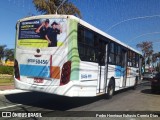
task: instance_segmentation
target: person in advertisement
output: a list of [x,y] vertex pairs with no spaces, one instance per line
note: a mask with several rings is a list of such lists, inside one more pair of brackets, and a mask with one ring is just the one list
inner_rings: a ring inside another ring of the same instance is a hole
[[49,42],[48,48],[49,47],[56,47],[57,45],[57,35],[61,33],[62,33],[62,29],[60,24],[59,24],[54,21],[51,25],[52,28],[48,30],[45,36],[45,37]]
[[[49,24],[49,19],[47,19],[43,22],[42,23],[38,28],[37,28],[35,32],[38,33],[39,33],[41,39],[46,39],[45,36],[46,35],[48,30],[50,29]],[[48,42],[50,42],[49,40]]]

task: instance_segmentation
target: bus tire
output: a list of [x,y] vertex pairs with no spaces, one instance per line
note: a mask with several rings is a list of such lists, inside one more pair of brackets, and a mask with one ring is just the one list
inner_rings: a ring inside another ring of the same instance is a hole
[[111,99],[114,94],[115,88],[115,83],[113,79],[111,79],[108,85],[107,92],[107,98],[110,99]]

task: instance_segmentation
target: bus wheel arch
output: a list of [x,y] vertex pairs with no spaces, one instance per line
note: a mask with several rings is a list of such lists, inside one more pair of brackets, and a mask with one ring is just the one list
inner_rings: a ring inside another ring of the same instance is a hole
[[115,88],[115,78],[113,77],[111,77],[108,84],[107,91],[107,98],[110,98],[108,99],[112,98],[113,94],[114,96]]

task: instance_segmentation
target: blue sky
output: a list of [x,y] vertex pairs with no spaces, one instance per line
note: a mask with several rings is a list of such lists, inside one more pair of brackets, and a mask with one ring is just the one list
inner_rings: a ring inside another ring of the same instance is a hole
[[[143,41],[152,41],[153,43],[154,51],[156,52],[160,51],[160,15],[160,0],[68,0],[72,2],[80,9],[83,19],[84,20],[91,24],[116,38],[125,43],[137,49],[136,47],[135,47],[137,43],[139,43]],[[15,25],[18,19],[25,17],[30,14],[38,15],[39,14],[34,7],[33,3],[32,5],[32,0],[1,0],[0,9],[0,23],[1,27],[0,32],[1,39],[0,40],[0,44],[5,44],[10,48],[14,48],[15,38]],[[116,23],[121,22],[120,25]],[[130,20],[126,21],[127,19],[131,19]],[[124,23],[120,21],[125,21]],[[114,26],[116,24],[118,25]]]

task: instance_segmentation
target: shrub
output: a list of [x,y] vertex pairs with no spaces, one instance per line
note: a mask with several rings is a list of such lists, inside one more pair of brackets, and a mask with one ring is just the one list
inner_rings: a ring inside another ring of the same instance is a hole
[[13,75],[13,71],[14,67],[12,66],[0,66],[0,74],[8,74]]

